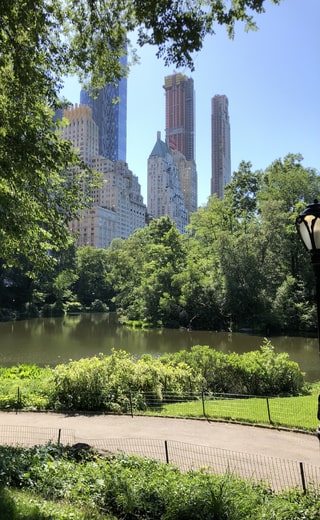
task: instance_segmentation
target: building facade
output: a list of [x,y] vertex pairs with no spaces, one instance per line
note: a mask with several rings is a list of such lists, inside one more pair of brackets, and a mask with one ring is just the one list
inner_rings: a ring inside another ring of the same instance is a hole
[[72,142],[74,148],[79,151],[82,160],[88,164],[92,157],[98,154],[98,135],[99,133],[98,128],[92,117],[92,112],[90,108],[86,106],[76,105],[75,106],[64,110],[63,115],[69,122],[69,124],[63,128],[63,137]]
[[[91,95],[89,91],[81,90],[80,95],[80,104],[88,106],[92,109],[92,116],[99,129],[99,154],[114,161],[121,161],[126,162],[127,134],[127,79],[122,77],[117,86],[109,84],[99,91],[96,97]],[[121,65],[125,68],[127,64],[126,56],[121,59]]]
[[230,125],[228,107],[228,98],[224,95],[217,95],[212,98],[211,123],[211,156],[212,160],[211,189],[211,195],[216,194],[221,200],[224,195],[224,188],[226,184],[230,183],[231,179],[231,156],[230,133]]
[[184,203],[189,215],[194,212],[198,210],[197,203],[198,198],[197,195],[198,190],[197,185],[197,170],[195,160],[187,161],[184,155],[180,152],[176,150],[172,150],[173,159],[177,168],[181,188],[184,198]]
[[148,162],[147,201],[148,211],[152,218],[159,218],[163,216],[169,216],[181,233],[185,233],[185,228],[188,222],[188,212],[185,206],[184,199],[180,183],[177,166],[174,161],[173,155],[167,144],[161,140],[161,133],[158,131],[156,143],[149,157]]
[[166,78],[164,83],[166,111],[165,119],[166,125],[166,142],[173,154],[178,170],[181,185],[189,214],[197,210],[197,172],[195,160],[195,101],[194,84],[193,79],[179,73],[164,77]]
[[138,178],[132,172],[124,161],[113,161],[99,154],[99,129],[93,119],[91,109],[83,104],[63,111],[65,118],[69,120],[69,125],[63,128],[63,136],[73,143],[74,148],[78,149],[81,157],[88,166],[101,174],[101,186],[91,189],[90,194],[92,200],[91,207],[81,212],[78,218],[70,223],[70,229],[78,235],[77,245],[89,245],[96,247],[107,248],[114,238],[127,238],[137,229],[145,226],[146,212],[146,207],[144,203]]
[[117,235],[117,216],[115,212],[106,208],[94,205],[91,207],[80,212],[79,218],[71,221],[69,227],[72,233],[74,233],[77,237],[77,246],[90,246],[96,248],[108,248],[111,242]]
[[166,125],[165,129],[166,133],[166,140],[170,149],[175,149],[182,153],[188,161],[195,160],[195,152],[194,139],[195,131],[194,84],[193,79],[188,77],[180,73],[165,77],[164,87],[165,93],[166,115]]

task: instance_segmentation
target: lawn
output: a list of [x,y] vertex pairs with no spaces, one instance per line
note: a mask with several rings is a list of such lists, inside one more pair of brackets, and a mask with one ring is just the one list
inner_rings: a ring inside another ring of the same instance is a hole
[[157,415],[175,417],[198,418],[206,418],[214,420],[225,420],[256,424],[279,426],[310,431],[314,431],[317,427],[318,423],[317,416],[317,395],[313,394],[307,396],[275,398],[261,398],[257,397],[249,398],[227,398],[198,400],[187,402],[166,403],[156,410],[148,410],[145,414],[152,415]]

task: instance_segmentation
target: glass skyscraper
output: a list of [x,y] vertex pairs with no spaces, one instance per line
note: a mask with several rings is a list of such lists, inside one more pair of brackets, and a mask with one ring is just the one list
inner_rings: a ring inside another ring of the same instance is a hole
[[[80,104],[89,106],[92,110],[92,116],[99,129],[99,154],[113,161],[126,161],[127,125],[127,79],[122,77],[117,86],[109,84],[99,91],[97,97],[93,97],[87,90],[81,90],[80,97]],[[121,60],[122,65],[126,67],[128,57],[124,56]]]

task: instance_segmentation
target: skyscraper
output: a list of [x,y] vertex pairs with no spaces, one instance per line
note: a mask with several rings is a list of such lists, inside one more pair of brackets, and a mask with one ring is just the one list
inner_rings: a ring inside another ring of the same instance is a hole
[[186,76],[180,73],[177,73],[166,77],[164,86],[166,99],[166,140],[170,149],[175,149],[182,153],[188,161],[195,159],[194,146],[194,128],[195,124],[194,109],[194,84],[193,79]]
[[228,108],[228,98],[224,95],[215,95],[212,99],[211,124],[211,137],[212,141],[211,146],[212,165],[211,188],[211,195],[217,194],[218,198],[223,198],[224,194],[224,186],[231,182],[231,160],[230,137],[230,126]]
[[197,185],[197,173],[195,160],[187,161],[184,155],[180,152],[176,150],[171,150],[175,164],[178,170],[178,174],[181,188],[184,198],[184,203],[189,215],[192,213],[197,211],[197,192],[198,194]]
[[195,160],[194,141],[195,134],[194,99],[195,99],[193,79],[181,74],[174,74],[166,77],[164,86],[166,99],[166,142],[172,152],[175,163],[178,169],[179,178],[185,201],[185,205],[189,214],[197,210],[197,172]]
[[188,222],[188,212],[185,206],[177,168],[172,153],[167,144],[161,140],[161,133],[157,131],[157,140],[151,153],[148,160],[148,193],[147,200],[148,212],[154,218],[159,218],[163,216],[169,216],[175,223],[178,230],[183,233]]
[[[81,90],[80,97],[80,104],[89,106],[92,110],[93,119],[99,128],[99,154],[111,160],[116,161],[120,160],[126,162],[127,117],[127,79],[122,77],[117,86],[109,84],[99,91],[97,97],[92,96],[90,92],[85,90]],[[126,67],[127,61],[126,55],[121,60],[123,67]]]
[[81,105],[64,110],[64,117],[69,120],[69,125],[63,127],[62,131],[64,138],[70,140],[79,152],[82,159],[89,167],[101,174],[102,185],[94,188],[90,187],[88,192],[92,200],[90,207],[80,212],[77,218],[70,222],[70,228],[77,236],[77,245],[87,245],[100,248],[107,248],[114,238],[127,238],[137,229],[145,226],[146,207],[141,194],[141,188],[137,176],[133,174],[124,161],[114,161],[98,154],[99,132],[98,126],[93,120],[91,107]]
[[78,150],[83,161],[88,165],[92,157],[98,155],[98,138],[99,131],[97,126],[93,119],[91,110],[89,107],[81,105],[75,105],[75,106],[64,110],[63,116],[69,121],[69,124],[63,128],[63,137],[73,143],[74,148]]

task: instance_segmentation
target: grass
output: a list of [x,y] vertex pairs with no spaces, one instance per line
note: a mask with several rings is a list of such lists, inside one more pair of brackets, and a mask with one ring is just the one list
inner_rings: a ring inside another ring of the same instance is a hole
[[68,504],[62,501],[47,500],[39,494],[29,492],[24,490],[20,490],[9,488],[0,488],[0,516],[1,520],[89,520],[114,520],[115,516],[106,516],[101,514],[97,511],[80,509],[78,505]]
[[205,400],[203,404],[201,400],[188,402],[170,403],[164,404],[161,408],[156,411],[150,411],[144,412],[148,415],[155,415],[175,417],[196,418],[206,418],[214,420],[226,420],[254,424],[280,426],[295,429],[310,431],[314,431],[317,427],[318,423],[317,416],[317,396],[314,392],[312,395],[295,397],[281,398],[249,398],[217,399]]

